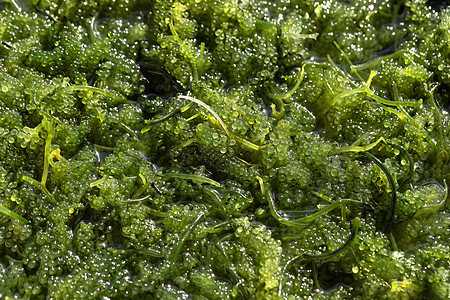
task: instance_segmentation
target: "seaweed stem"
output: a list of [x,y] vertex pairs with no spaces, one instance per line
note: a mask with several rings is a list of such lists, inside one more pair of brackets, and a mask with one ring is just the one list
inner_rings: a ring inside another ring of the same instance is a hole
[[330,252],[325,253],[316,255],[316,254],[303,253],[294,257],[287,261],[281,272],[279,285],[278,290],[278,296],[281,296],[282,286],[283,282],[282,281],[285,273],[294,262],[301,260],[307,260],[305,259],[313,260],[313,265],[315,260],[319,260],[328,259],[333,256],[339,254],[348,248],[355,238],[358,232],[360,224],[360,218],[354,219],[352,229],[350,235],[342,245],[336,249]]
[[8,216],[12,218],[17,220],[23,224],[27,224],[28,222],[28,220],[27,220],[21,216],[9,209],[1,205],[0,206],[0,213],[4,213],[3,214]]
[[44,120],[47,126],[47,137],[45,143],[44,157],[44,161],[43,172],[41,182],[43,186],[45,186],[48,177],[49,167],[49,161],[50,147],[53,136],[53,126],[51,122],[45,119]]
[[269,206],[272,216],[276,219],[281,223],[285,225],[300,228],[306,226],[313,221],[318,218],[337,208],[353,203],[358,204],[363,204],[360,202],[355,200],[347,199],[342,199],[338,200],[327,206],[307,216],[294,219],[289,219],[289,217],[281,214],[276,207],[273,193],[270,188],[266,188],[263,181],[261,177],[256,177],[259,181],[261,188],[262,194],[268,198],[268,202]]
[[[272,93],[269,92],[268,95],[271,99],[276,100],[283,101],[287,103],[293,102],[289,100],[288,100],[295,92],[303,81],[305,73],[305,68],[306,64],[303,64],[302,66],[300,75],[296,82],[296,83],[293,88],[289,91],[285,93],[278,94]],[[282,104],[282,102],[276,102],[277,106]]]
[[206,194],[212,198],[217,207],[218,207],[223,218],[228,219],[226,220],[230,219],[230,216],[226,214],[226,210],[219,196],[218,194],[217,196],[217,191],[205,188],[204,190]]
[[164,173],[163,177],[170,178],[179,178],[189,180],[193,180],[191,181],[202,183],[206,183],[219,187],[221,187],[221,184],[209,178],[194,174],[186,174],[169,172],[165,174]]
[[388,180],[391,190],[392,195],[391,200],[391,206],[388,221],[385,228],[384,232],[387,234],[391,231],[393,223],[394,218],[397,199],[396,190],[394,183],[394,180],[391,174],[383,163],[377,158],[373,155],[368,152],[363,152],[361,153],[370,159],[374,162],[374,163],[380,167],[380,168],[385,174]]
[[208,105],[202,101],[193,97],[183,95],[179,95],[178,98],[183,99],[185,99],[193,102],[203,107],[209,111],[215,118],[220,124],[222,128],[228,136],[230,136],[230,132],[228,130],[226,126],[218,114]]
[[26,181],[32,184],[36,187],[40,189],[47,197],[52,203],[56,203],[56,201],[54,197],[53,196],[43,184],[32,178],[24,175],[23,177],[22,175],[22,180]]
[[177,260],[182,248],[195,228],[198,224],[203,216],[204,216],[205,212],[200,212],[199,214],[190,226],[186,231],[183,236],[179,243],[174,247],[168,258],[168,259],[172,266],[176,269],[176,264],[175,264]]

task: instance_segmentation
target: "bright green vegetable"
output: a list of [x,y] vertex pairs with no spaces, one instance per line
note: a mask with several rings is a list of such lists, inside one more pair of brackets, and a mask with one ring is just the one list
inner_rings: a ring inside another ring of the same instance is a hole
[[63,299],[129,298],[196,299],[448,299],[450,260],[448,193],[450,178],[450,70],[450,10],[443,1],[335,0],[298,1],[164,0],[113,0],[27,1],[11,0],[0,3],[0,298]]

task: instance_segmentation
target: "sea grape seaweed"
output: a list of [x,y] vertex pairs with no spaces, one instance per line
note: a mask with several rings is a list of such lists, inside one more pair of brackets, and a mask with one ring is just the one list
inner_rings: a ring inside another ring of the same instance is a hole
[[450,52],[450,11],[446,1],[420,1],[362,0],[347,1],[111,0],[36,0],[30,1],[8,0],[0,4],[0,296],[11,299],[180,299],[425,299],[449,299],[449,230],[450,132],[449,128]]

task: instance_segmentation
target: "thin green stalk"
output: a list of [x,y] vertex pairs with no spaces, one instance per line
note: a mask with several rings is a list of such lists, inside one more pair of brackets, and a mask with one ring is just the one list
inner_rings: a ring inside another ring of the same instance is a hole
[[358,79],[362,80],[362,78],[355,67],[354,66],[346,54],[342,49],[337,42],[333,41],[335,42],[333,42],[336,48],[340,51],[343,56],[345,60],[349,65],[350,66],[350,70],[355,74]]
[[300,254],[288,260],[281,271],[281,272],[278,289],[278,296],[281,297],[282,288],[283,284],[283,278],[285,277],[284,275],[291,265],[296,262],[300,260],[305,260],[305,257],[304,259],[303,254]]
[[203,107],[209,111],[219,123],[227,135],[228,136],[230,136],[230,133],[227,128],[225,124],[217,113],[208,105],[202,101],[198,99],[189,96],[181,95],[177,97],[181,99],[185,99],[193,102]]
[[227,227],[231,227],[231,223],[228,219],[227,221],[223,221],[216,224],[212,226],[205,228],[204,231],[210,233],[217,233],[221,232],[227,228]]
[[303,81],[305,73],[305,68],[306,64],[303,64],[300,75],[296,82],[296,83],[293,88],[289,91],[285,93],[277,94],[272,93],[268,93],[268,95],[271,99],[276,100],[282,101],[282,102],[276,102],[277,106],[282,105],[283,102],[289,103],[293,101],[288,100],[295,92]]
[[47,137],[45,142],[44,155],[44,161],[43,172],[41,182],[44,187],[45,187],[48,176],[49,170],[49,161],[50,147],[53,136],[53,126],[51,122],[47,120],[43,119],[46,121],[47,127]]
[[221,214],[224,219],[230,219],[230,216],[226,214],[226,209],[223,204],[219,196],[215,190],[211,190],[206,188],[204,190],[207,195],[211,197],[216,205],[218,207]]
[[414,162],[412,157],[406,149],[400,145],[392,144],[388,144],[392,147],[401,151],[399,152],[405,157],[408,162],[408,169],[406,173],[402,176],[401,176],[397,182],[400,190],[404,185],[410,181],[413,175],[414,169]]
[[392,106],[397,106],[395,107],[402,106],[407,106],[416,107],[421,105],[422,101],[423,100],[413,101],[398,101],[388,100],[374,94],[372,90],[370,94],[369,92],[367,95],[374,100],[375,100],[385,105]]
[[164,179],[173,178],[179,178],[189,180],[200,183],[206,183],[219,187],[221,186],[221,184],[209,178],[194,174],[190,174],[176,173],[170,172],[165,174],[162,176],[166,178]]
[[381,63],[381,61],[395,58],[404,54],[405,51],[404,50],[400,50],[396,52],[395,53],[383,56],[379,56],[375,58],[360,64],[354,66],[355,71],[356,70],[360,70],[371,69],[375,67],[379,64]]
[[99,185],[104,183],[109,177],[109,175],[104,175],[103,177],[95,181],[90,183],[90,187],[95,187]]
[[151,256],[157,258],[163,258],[165,257],[163,253],[161,251],[154,249],[148,248],[146,249],[138,250],[138,253],[141,254]]
[[[240,143],[249,148],[257,151],[267,146],[268,145],[260,146],[256,145],[251,142],[239,137],[232,134],[231,134],[223,121],[217,113],[208,105],[202,101],[198,99],[188,96],[181,95],[177,98],[184,99],[185,99],[193,102],[203,107],[209,111],[213,116],[214,118],[211,117],[211,119],[217,121],[220,126],[227,136],[235,140]],[[219,97],[217,94],[215,96]]]
[[439,203],[432,205],[426,205],[421,208],[414,214],[414,218],[435,212],[442,208],[443,210],[446,207],[448,199],[448,187],[445,179],[444,182],[444,194],[442,199]]
[[145,193],[145,189],[146,190],[150,183],[143,174],[139,174],[139,178],[140,177],[142,181],[142,185],[136,192],[132,197],[131,199],[134,200],[141,196],[144,191]]
[[26,181],[32,184],[36,187],[40,189],[47,197],[50,201],[52,203],[56,203],[56,201],[54,197],[53,196],[42,183],[28,176],[22,176],[22,180]]
[[315,263],[314,260],[323,260],[328,259],[334,256],[339,254],[345,250],[348,249],[351,244],[357,235],[360,223],[360,221],[357,217],[354,221],[351,232],[349,236],[346,240],[343,245],[334,250],[330,252],[325,253],[316,255],[314,254],[304,253],[296,256],[287,261],[281,272],[278,289],[278,296],[281,296],[284,275],[291,265],[296,262],[300,260],[313,260],[313,264]]
[[346,240],[341,246],[334,250],[333,251],[321,254],[314,254],[304,253],[303,256],[304,258],[309,259],[321,260],[328,259],[334,256],[339,254],[348,248],[356,236],[358,232],[359,228],[359,219],[355,219],[355,223],[349,236]]
[[258,151],[262,149],[267,147],[269,145],[257,145],[249,141],[234,135],[233,134],[232,138],[241,144],[253,150]]
[[389,233],[388,236],[389,240],[391,244],[393,252],[394,251],[398,251],[398,247],[394,237],[392,233]]
[[391,190],[392,195],[391,200],[391,206],[388,221],[385,228],[384,232],[388,234],[391,231],[395,214],[396,203],[397,201],[396,189],[394,184],[394,180],[391,174],[383,163],[377,158],[373,155],[368,152],[362,152],[363,156],[364,155],[370,159],[376,164],[380,167],[380,168],[385,174],[388,180]]
[[[357,94],[364,93],[370,98],[371,98],[379,103],[390,106],[395,106],[399,108],[399,109],[403,106],[411,106],[416,107],[421,105],[421,100],[417,101],[396,101],[388,100],[376,95],[374,91],[369,88],[373,79],[378,73],[372,70],[364,87],[361,87],[346,91],[343,92],[335,96],[323,109],[322,114],[324,114],[341,99]],[[405,118],[399,116],[402,120]]]
[[23,11],[22,10],[21,6],[14,0],[8,0],[4,2],[8,3],[8,2],[19,12]]
[[366,93],[367,91],[365,87],[361,88],[360,86],[360,88],[356,88],[351,90],[345,91],[335,96],[324,108],[322,112],[323,115],[325,115],[328,110],[337,103],[340,99],[348,97],[352,95],[358,94],[361,93]]
[[27,220],[21,216],[9,209],[1,205],[0,206],[0,213],[1,213],[12,218],[17,220],[23,224],[27,224],[28,222],[28,220]]
[[374,142],[368,145],[364,146],[355,146],[354,143],[352,145],[343,147],[337,150],[336,153],[337,154],[348,152],[356,152],[356,153],[360,152],[364,152],[369,150],[373,148],[379,144],[380,142],[386,143],[385,139],[382,137],[380,137]]
[[312,265],[312,269],[313,281],[316,287],[320,290],[322,290],[320,283],[318,279],[318,273],[316,263],[313,259],[311,263]]
[[436,103],[435,99],[434,98],[434,92],[438,86],[437,83],[430,88],[430,90],[426,89],[425,90],[426,93],[429,97],[433,111],[437,120],[439,141],[441,151],[443,151],[444,147],[443,126],[442,114]]
[[97,39],[100,35],[96,28],[96,24],[98,16],[99,16],[99,12],[96,12],[94,16],[92,18],[89,24],[89,30],[88,32],[90,41],[93,42],[96,37]]
[[201,219],[204,215],[205,214],[204,212],[200,212],[199,214],[190,226],[186,231],[179,243],[174,247],[168,258],[168,259],[172,266],[176,269],[176,263],[182,248],[195,228],[199,223]]
[[118,96],[106,90],[91,86],[85,85],[73,85],[66,88],[67,91],[87,91],[95,93],[97,93],[113,98],[117,97]]
[[145,120],[146,125],[147,124],[141,131],[141,133],[144,133],[151,129],[153,125],[154,125],[169,119],[171,118],[180,111],[181,106],[178,106],[167,114],[159,118],[149,120]]
[[337,208],[353,203],[358,204],[362,204],[361,202],[349,199],[344,199],[338,200],[327,206],[311,214],[304,217],[293,219],[280,213],[277,208],[275,204],[275,200],[272,192],[270,188],[266,188],[261,177],[256,177],[259,181],[263,195],[267,197],[269,206],[272,216],[276,219],[281,223],[285,225],[299,228],[303,228],[312,222],[316,219],[324,215]]
[[310,223],[316,219],[322,216],[323,216],[337,208],[341,207],[345,207],[346,204],[350,204],[353,203],[358,204],[362,204],[358,201],[349,199],[340,199],[325,207],[310,215],[290,221],[290,223],[294,222],[292,223],[299,225],[305,225]]
[[156,210],[151,208],[147,206],[145,206],[145,211],[149,214],[156,217],[163,218],[167,217],[167,213],[165,212]]
[[402,106],[397,106],[398,111],[392,107],[387,106],[381,103],[377,102],[370,105],[381,107],[384,110],[391,113],[395,114],[400,120],[402,123],[406,123],[407,121],[411,119],[409,115],[407,113]]
[[[214,246],[218,246],[220,244],[224,241],[234,236],[234,232],[223,235],[211,242],[208,246],[206,261],[210,261],[211,259],[212,254],[212,250]],[[220,248],[218,247],[222,254],[226,260],[226,264],[228,267],[228,260],[225,252],[222,252],[223,248]]]
[[[327,53],[327,58],[331,65],[332,65],[332,69],[342,76],[340,77],[346,78],[348,79],[348,83],[352,85],[353,87],[357,87],[357,85],[353,82],[353,78],[347,73],[345,72],[338,66],[337,65]],[[315,63],[318,65],[322,65],[323,64],[319,64]],[[331,89],[330,90],[331,92]]]

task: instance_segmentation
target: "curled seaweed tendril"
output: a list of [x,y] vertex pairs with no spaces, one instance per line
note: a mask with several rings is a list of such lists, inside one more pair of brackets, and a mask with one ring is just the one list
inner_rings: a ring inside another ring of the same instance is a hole
[[[347,204],[353,203],[362,204],[361,202],[348,199],[343,199],[336,201],[322,209],[304,217],[294,219],[290,219],[289,216],[286,216],[279,212],[275,205],[275,202],[273,194],[270,188],[265,186],[263,179],[257,176],[263,196],[267,197],[272,216],[278,220],[282,224],[298,228],[302,228],[306,226],[316,219],[339,207],[343,207]],[[355,218],[352,222],[353,224],[351,232],[345,243],[336,249],[330,252],[321,254],[316,254],[304,253],[293,258],[288,261],[282,270],[279,281],[278,296],[281,296],[282,285],[282,281],[284,274],[292,263],[302,259],[309,260],[313,260],[313,266],[314,280],[317,286],[320,288],[317,278],[317,273],[315,267],[314,260],[320,260],[327,259],[340,253],[349,247],[354,238],[356,237],[360,223],[360,218]]]
[[182,248],[195,228],[200,222],[200,221],[205,214],[204,212],[201,212],[192,223],[189,228],[188,228],[179,242],[173,249],[168,258],[168,260],[175,269],[175,271],[179,271],[177,270],[176,269],[176,263]]
[[354,200],[348,199],[342,199],[338,200],[327,206],[309,215],[302,217],[294,219],[286,215],[279,212],[275,204],[275,200],[271,189],[266,187],[261,177],[257,177],[261,187],[261,191],[264,196],[268,199],[269,206],[272,216],[276,219],[281,223],[285,225],[294,227],[299,228],[303,228],[308,225],[316,219],[320,217],[337,208],[343,207],[349,204],[353,204],[362,205],[363,203]]
[[374,142],[368,145],[364,146],[355,146],[359,140],[351,145],[347,146],[341,148],[334,153],[338,154],[347,152],[366,153],[381,143],[381,142],[394,148],[400,151],[400,154],[407,160],[408,164],[408,168],[406,172],[401,176],[397,182],[400,189],[404,187],[411,179],[413,174],[414,168],[414,162],[411,156],[407,150],[403,146],[386,142],[386,141],[382,136]]
[[[214,118],[211,118],[212,120],[217,122],[220,126],[222,130],[226,133],[227,136],[232,138],[243,145],[249,148],[250,149],[257,151],[262,149],[266,147],[268,145],[257,145],[238,136],[234,135],[230,132],[225,124],[218,114],[208,105],[202,101],[193,97],[182,95],[181,95],[177,98],[188,100],[201,106],[211,113],[212,114]],[[215,95],[219,97],[217,94]]]
[[392,147],[400,151],[401,155],[407,160],[408,164],[408,168],[406,172],[397,181],[400,190],[404,188],[406,184],[410,181],[413,175],[414,169],[414,163],[413,159],[409,153],[403,146],[394,144],[388,144]]
[[397,199],[396,190],[393,177],[384,164],[377,158],[373,155],[368,152],[363,152],[361,153],[370,159],[374,162],[374,163],[380,167],[380,168],[385,174],[388,180],[391,190],[392,195],[391,198],[391,204],[388,221],[384,230],[384,232],[388,234],[391,231],[395,214],[395,211]]
[[[312,260],[313,266],[314,268],[315,264],[315,260],[323,260],[328,259],[332,257],[341,253],[349,247],[357,235],[360,224],[360,219],[356,217],[353,221],[351,232],[347,239],[341,246],[334,250],[326,253],[318,254],[303,253],[294,257],[287,261],[283,268],[281,272],[279,285],[278,290],[278,296],[281,296],[283,282],[282,280],[286,271],[296,262],[303,260]],[[315,280],[317,284],[317,282],[319,281]]]

